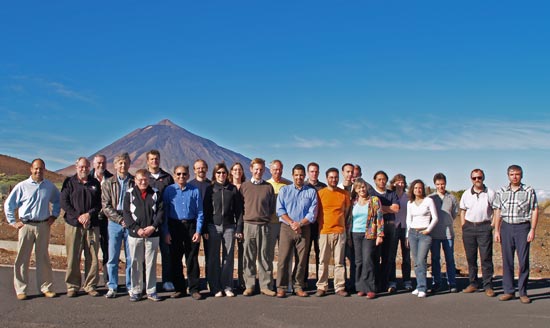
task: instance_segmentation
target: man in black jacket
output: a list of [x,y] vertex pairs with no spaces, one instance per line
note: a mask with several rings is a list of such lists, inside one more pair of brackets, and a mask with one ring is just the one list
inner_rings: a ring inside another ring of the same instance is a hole
[[[167,185],[175,184],[172,175],[160,168],[160,151],[153,149],[146,153],[147,165],[149,176],[149,185],[154,188],[158,189],[162,199],[162,194]],[[163,238],[160,238],[160,247],[162,266],[162,278],[163,284],[162,286],[165,291],[174,291],[174,286],[172,280],[170,250],[169,246],[165,243]]]
[[99,279],[98,253],[99,239],[99,228],[98,215],[101,208],[101,188],[98,180],[89,178],[90,166],[89,160],[81,156],[76,162],[77,173],[64,181],[61,192],[61,207],[65,212],[64,218],[66,222],[65,232],[67,259],[67,270],[65,278],[68,297],[75,297],[81,286],[81,274],[80,270],[81,254],[84,250],[85,262],[85,279],[83,288],[90,296],[100,296],[96,289]]
[[[99,214],[99,228],[100,244],[102,255],[102,265],[103,281],[106,286],[109,280],[108,275],[107,265],[108,259],[108,233],[107,224],[108,220],[102,210],[101,210]],[[94,178],[99,181],[100,185],[102,185],[109,178],[113,176],[106,168],[106,156],[102,154],[95,154],[93,161],[93,168],[89,174],[90,178]]]
[[164,214],[163,209],[163,202],[157,189],[149,186],[149,179],[147,170],[141,169],[136,172],[135,181],[136,185],[128,190],[124,200],[123,213],[125,223],[129,233],[129,240],[128,238],[132,266],[131,273],[131,286],[130,301],[139,301],[141,298],[143,282],[143,265],[145,262],[146,272],[146,291],[148,299],[155,301],[162,300],[157,296],[156,289],[156,256],[159,243],[159,229],[162,223]]

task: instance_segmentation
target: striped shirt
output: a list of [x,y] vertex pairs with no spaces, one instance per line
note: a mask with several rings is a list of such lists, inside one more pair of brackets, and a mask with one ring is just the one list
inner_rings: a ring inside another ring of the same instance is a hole
[[497,192],[492,208],[501,210],[501,217],[503,221],[509,224],[518,224],[528,222],[530,222],[533,210],[537,208],[538,206],[535,190],[532,187],[520,184],[519,188],[514,192],[509,185],[503,187]]

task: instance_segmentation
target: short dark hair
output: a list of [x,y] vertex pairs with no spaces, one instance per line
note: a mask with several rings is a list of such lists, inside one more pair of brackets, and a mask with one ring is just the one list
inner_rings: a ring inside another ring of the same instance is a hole
[[161,156],[159,151],[156,149],[152,149],[146,153],[146,159],[148,159],[149,155],[154,155],[159,157],[159,160]]
[[385,176],[386,180],[388,180],[388,176],[384,171],[380,170],[376,172],[373,177],[373,180],[375,180],[377,176],[381,174]]
[[229,173],[230,173],[225,163],[226,162],[222,162],[215,164],[215,165],[212,172],[212,179],[211,177],[212,185],[216,180],[216,172],[220,169],[224,169],[226,172],[227,173],[226,177],[228,180]]
[[40,158],[36,158],[32,160],[31,163],[31,167],[34,163],[34,162],[38,161],[41,162],[45,169],[45,165],[46,167],[44,160]]
[[482,175],[484,181],[485,177],[485,174],[483,170],[478,168],[474,169],[473,169],[470,174],[470,179],[472,175],[472,173],[476,172],[480,172]]
[[187,172],[188,174],[189,172],[189,165],[179,164],[180,165],[176,165],[173,170],[173,173],[176,173],[176,170],[179,168],[184,168]]
[[296,164],[292,169],[292,173],[293,175],[295,170],[300,170],[304,172],[305,174],[306,170],[305,167],[301,164]]
[[337,168],[333,167],[332,167],[326,170],[326,177],[328,177],[329,173],[333,172],[337,172],[335,173],[339,174],[339,170]]
[[314,166],[318,169],[319,169],[319,164],[315,162],[310,162],[307,166],[307,167],[309,171],[309,167]]
[[513,164],[515,165],[510,165],[507,170],[507,173],[510,173],[510,171],[518,171],[520,172],[522,177],[523,177],[523,171],[521,166],[517,165]]
[[354,168],[354,164],[348,163],[346,163],[342,165],[341,170],[343,171],[346,166],[352,166],[350,167]]
[[447,181],[446,177],[443,173],[439,172],[434,175],[433,180],[434,184],[435,184],[437,180],[444,180],[445,184]]

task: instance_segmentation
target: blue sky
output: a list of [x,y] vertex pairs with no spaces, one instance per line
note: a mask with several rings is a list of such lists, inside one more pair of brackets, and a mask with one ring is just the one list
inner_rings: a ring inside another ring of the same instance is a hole
[[486,171],[488,186],[496,187],[506,183],[506,167],[514,163],[524,166],[524,182],[550,194],[550,110],[550,39],[549,4],[545,1],[388,1],[164,1],[160,3],[132,1],[21,1],[4,4],[0,16],[0,117],[0,153],[28,160],[41,156],[52,170],[72,164],[77,156],[89,155],[130,132],[166,118],[192,132],[249,157],[280,158],[285,164],[287,177],[293,164],[319,161],[322,170],[347,162],[360,163],[368,180],[380,168],[391,176],[401,171],[411,180],[419,177],[430,183],[434,172],[447,173],[449,190],[468,188],[470,170],[479,166]]

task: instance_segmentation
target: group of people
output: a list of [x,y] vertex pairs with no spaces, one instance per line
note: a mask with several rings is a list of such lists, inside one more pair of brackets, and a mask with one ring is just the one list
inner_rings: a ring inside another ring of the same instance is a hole
[[[35,246],[38,288],[47,297],[56,297],[52,287],[52,270],[48,253],[50,226],[64,209],[67,267],[65,279],[68,297],[75,297],[81,288],[90,296],[99,296],[99,247],[103,254],[103,278],[108,290],[104,297],[115,298],[119,290],[118,275],[120,251],[124,245],[126,259],[125,286],[132,301],[140,301],[144,295],[153,302],[162,300],[157,293],[156,257],[159,247],[162,259],[162,288],[174,299],[190,294],[196,300],[202,299],[200,282],[199,247],[202,239],[206,264],[205,273],[210,292],[214,297],[235,296],[234,279],[234,247],[238,245],[238,285],[247,297],[259,292],[264,295],[283,298],[291,292],[300,297],[307,297],[310,251],[314,249],[317,281],[315,296],[324,297],[329,291],[329,263],[334,266],[334,292],[344,297],[354,293],[372,300],[379,293],[395,293],[398,288],[396,273],[396,255],[400,247],[402,256],[402,287],[418,297],[423,298],[444,288],[440,264],[442,247],[446,265],[446,287],[451,292],[458,292],[454,259],[455,235],[453,225],[455,217],[460,216],[470,282],[463,292],[472,293],[482,288],[487,296],[493,297],[493,241],[502,244],[504,293],[498,299],[505,301],[515,298],[514,275],[514,254],[518,257],[520,273],[518,287],[521,303],[531,303],[526,291],[529,274],[529,246],[534,237],[539,215],[535,190],[522,183],[522,168],[516,165],[508,167],[509,184],[495,192],[484,185],[485,174],[480,168],[471,171],[472,187],[464,192],[459,201],[446,190],[446,176],[440,172],[434,175],[435,192],[427,196],[424,181],[414,180],[408,188],[405,175],[397,174],[388,182],[388,175],[382,170],[373,175],[373,185],[363,180],[360,166],[347,163],[339,170],[333,167],[325,171],[326,183],[319,181],[320,169],[316,162],[292,167],[291,180],[283,179],[283,163],[277,159],[269,164],[271,179],[263,180],[267,165],[262,158],[254,158],[249,165],[251,179],[246,179],[244,165],[219,163],[213,167],[211,179],[207,178],[208,164],[199,158],[193,165],[194,179],[190,180],[190,168],[186,165],[175,166],[172,175],[160,168],[160,152],[151,149],[146,155],[148,167],[129,174],[130,158],[127,152],[114,157],[114,174],[106,171],[106,156],[96,155],[92,163],[83,156],[76,161],[76,174],[64,181],[61,192],[44,177],[45,163],[40,158],[31,162],[30,178],[14,186],[4,205],[8,222],[19,231],[18,253],[14,267],[14,285],[18,300],[27,299],[28,266],[33,246]],[[432,283],[427,282],[427,253],[431,253]],[[273,277],[273,266],[277,244],[278,253],[276,286]],[[482,285],[478,281],[478,251],[482,270]],[[416,277],[416,289],[411,278],[411,255]],[[81,254],[84,253],[84,282],[80,270]],[[19,210],[19,221],[15,217],[15,209]],[[184,275],[183,255],[185,259],[186,279]]]

